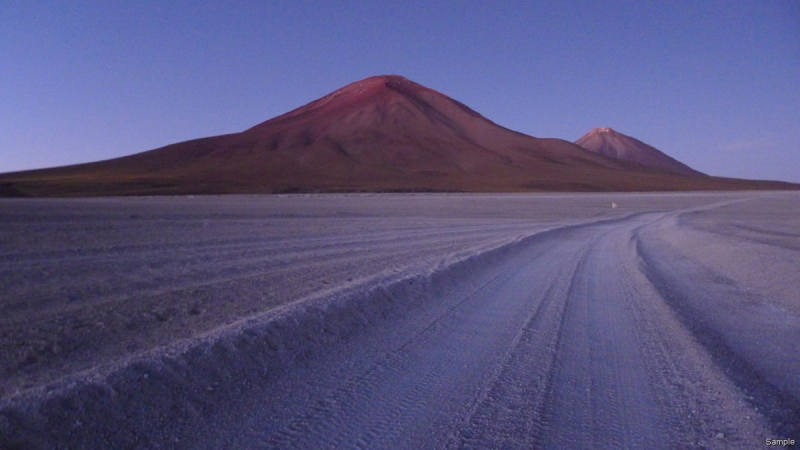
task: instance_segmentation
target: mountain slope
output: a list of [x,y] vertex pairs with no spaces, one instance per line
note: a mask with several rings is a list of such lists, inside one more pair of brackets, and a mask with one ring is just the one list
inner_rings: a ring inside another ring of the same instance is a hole
[[607,127],[593,129],[574,143],[588,150],[602,155],[621,160],[633,162],[643,166],[674,173],[693,176],[704,175],[653,147],[645,143]]
[[116,159],[85,164],[0,175],[0,196],[45,196],[246,193],[386,191],[639,191],[752,188],[767,187],[735,180],[676,177],[673,173],[649,169],[628,161],[606,157],[564,140],[535,138],[499,126],[464,105],[440,93],[399,76],[375,76],[351,84],[306,105],[238,133],[192,140]]

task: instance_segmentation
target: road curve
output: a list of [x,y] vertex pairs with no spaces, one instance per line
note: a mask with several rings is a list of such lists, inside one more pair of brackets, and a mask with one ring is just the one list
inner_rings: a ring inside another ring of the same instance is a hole
[[[497,263],[467,290],[448,291],[447,308],[413,326],[403,325],[388,347],[356,368],[336,368],[340,356],[324,362],[325,372],[314,371],[319,386],[311,393],[255,408],[233,426],[231,435],[220,440],[191,443],[219,447],[316,448],[674,448],[698,446],[728,448],[751,446],[754,436],[771,436],[766,421],[753,420],[756,415],[674,316],[656,308],[663,300],[639,269],[634,231],[663,218],[665,214],[638,214],[629,217],[551,231],[520,244],[519,251]],[[292,380],[277,390],[292,391]]]
[[[740,199],[685,209],[640,212],[538,231],[428,275],[413,277],[341,301],[344,306],[305,310],[302,316],[290,315],[165,357],[128,368],[101,386],[80,387],[81,395],[47,400],[35,415],[13,407],[0,414],[0,426],[12,445],[89,447],[99,445],[192,448],[521,448],[757,448],[767,439],[800,438],[800,390],[797,376],[781,371],[799,369],[797,350],[784,348],[779,337],[800,338],[800,317],[790,314],[776,315],[752,305],[758,295],[731,278],[724,282],[725,298],[716,298],[718,277],[679,251],[670,233],[680,233],[684,216],[735,205]],[[782,350],[759,351],[755,339],[774,340]],[[746,315],[731,310],[730,301],[748,302]],[[68,421],[55,419],[65,411],[75,417]],[[746,327],[743,339],[731,325]]]

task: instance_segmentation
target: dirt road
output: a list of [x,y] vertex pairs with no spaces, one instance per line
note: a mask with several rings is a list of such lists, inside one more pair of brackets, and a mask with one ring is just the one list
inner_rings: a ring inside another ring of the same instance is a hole
[[[461,234],[471,251],[383,281],[277,307],[177,345],[158,346],[113,369],[91,371],[91,382],[58,383],[53,393],[26,391],[8,398],[0,416],[0,430],[9,444],[34,447],[107,445],[198,448],[758,448],[768,439],[800,439],[800,310],[797,279],[790,279],[800,248],[795,216],[763,218],[764,203],[799,209],[797,194],[726,194],[686,198],[630,197],[637,206],[607,214],[525,225],[518,217],[493,230],[492,240],[475,240],[477,227]],[[753,272],[783,276],[783,288],[750,279]],[[443,233],[427,243],[441,245],[455,235]],[[737,261],[724,255],[739,248]]]

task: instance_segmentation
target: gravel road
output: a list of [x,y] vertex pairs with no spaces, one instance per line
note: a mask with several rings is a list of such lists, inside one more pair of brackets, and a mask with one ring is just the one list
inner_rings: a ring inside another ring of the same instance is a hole
[[800,209],[797,193],[745,193],[469,195],[465,194],[256,196],[0,201],[0,447],[17,448],[612,448],[758,448],[768,439],[800,439]]

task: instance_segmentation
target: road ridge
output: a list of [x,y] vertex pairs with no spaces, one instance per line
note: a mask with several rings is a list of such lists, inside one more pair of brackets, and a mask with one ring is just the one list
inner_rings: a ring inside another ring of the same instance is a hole
[[[706,298],[708,294],[691,287],[692,283],[697,284],[702,280],[711,280],[718,288],[719,298],[726,298],[724,304],[736,303],[742,305],[762,303],[756,294],[743,289],[731,278],[681,256],[666,244],[648,236],[653,235],[652,227],[665,226],[677,226],[677,219],[687,212],[676,212],[655,223],[636,230],[636,248],[642,262],[642,271],[699,346],[710,355],[715,365],[717,375],[727,379],[738,388],[750,407],[767,418],[775,435],[800,436],[800,398],[777,385],[775,380],[761,375],[765,368],[755,365],[752,358],[745,356],[746,349],[732,340],[730,327],[715,323],[711,310],[701,306],[700,300]],[[682,260],[684,267],[680,272],[663,264],[661,260]],[[793,327],[786,332],[799,333],[798,327]],[[759,314],[750,314],[749,319],[755,319]]]

